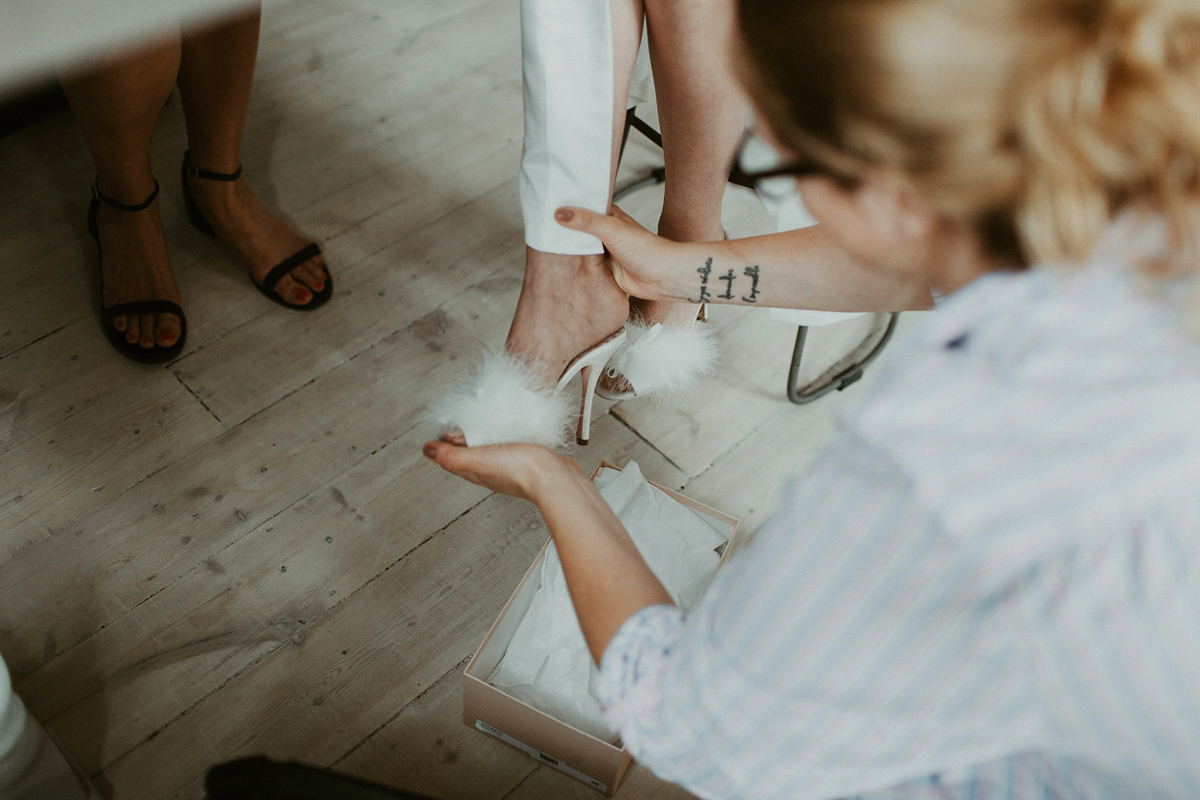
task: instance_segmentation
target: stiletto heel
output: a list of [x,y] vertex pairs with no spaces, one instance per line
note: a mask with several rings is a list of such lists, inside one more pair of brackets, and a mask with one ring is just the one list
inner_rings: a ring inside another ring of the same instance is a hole
[[[328,268],[324,267],[325,283],[321,292],[312,292],[312,298],[307,304],[295,305],[287,302],[276,290],[278,283],[295,268],[322,253],[321,248],[313,241],[273,267],[264,278],[261,284],[252,279],[252,283],[265,296],[280,305],[297,311],[311,311],[325,304],[332,295],[333,283]],[[226,182],[232,182],[241,177],[242,169],[241,165],[232,173],[219,173],[197,167],[190,161],[190,151],[185,151],[182,167],[181,182],[186,213],[190,223],[205,236],[216,238],[216,232],[212,225],[199,209],[191,193],[188,183],[188,178]]]
[[[459,431],[470,446],[522,442],[540,444],[556,449],[566,446],[570,421],[577,409],[576,442],[586,446],[590,437],[590,420],[596,388],[607,365],[625,341],[626,331],[624,327],[574,358],[563,371],[553,387],[547,387],[527,363],[506,351],[487,355],[474,372],[455,389],[440,398],[430,410],[430,416],[444,431]],[[574,408],[564,391],[578,373],[582,380],[580,404]]]
[[561,393],[566,387],[577,371],[581,374],[582,386],[582,395],[579,419],[576,434],[576,440],[579,445],[587,445],[590,437],[590,420],[593,401],[597,386],[607,364],[619,350],[626,338],[626,330],[623,328],[578,356],[564,371],[555,390]]

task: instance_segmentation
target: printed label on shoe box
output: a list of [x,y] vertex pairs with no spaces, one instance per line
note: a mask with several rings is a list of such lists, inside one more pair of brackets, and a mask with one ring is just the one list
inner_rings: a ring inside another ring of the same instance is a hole
[[603,783],[582,773],[577,770],[546,754],[515,739],[481,720],[477,719],[476,724],[477,729],[492,735],[513,746],[525,752],[532,757],[570,775],[575,778],[584,782],[603,792],[607,790],[607,786]]

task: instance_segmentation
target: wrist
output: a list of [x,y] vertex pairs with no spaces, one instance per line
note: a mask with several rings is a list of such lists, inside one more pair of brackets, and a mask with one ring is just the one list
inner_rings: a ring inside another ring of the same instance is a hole
[[578,467],[572,462],[559,456],[547,449],[539,447],[530,451],[521,483],[526,498],[540,507],[545,499],[561,489],[564,479],[568,479],[572,473],[578,473]]
[[702,302],[705,298],[701,293],[702,277],[699,270],[709,264],[716,254],[717,243],[689,243],[672,243],[671,258],[664,262],[670,265],[669,271],[664,271],[659,282],[658,288],[663,299],[690,302]]

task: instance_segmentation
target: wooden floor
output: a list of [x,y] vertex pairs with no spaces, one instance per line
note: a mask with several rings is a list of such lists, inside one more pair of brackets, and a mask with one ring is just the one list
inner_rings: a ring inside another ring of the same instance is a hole
[[[178,184],[178,164],[185,145],[179,102],[172,100],[162,116],[153,158],[163,187],[163,219],[190,323],[187,352],[165,368],[138,367],[115,354],[98,330],[95,252],[83,223],[92,168],[70,115],[62,112],[0,142],[0,435],[0,649],[26,702],[105,791],[121,799],[196,797],[207,766],[248,753],[301,760],[445,798],[593,798],[594,791],[461,724],[461,670],[546,536],[532,507],[448,477],[422,459],[419,445],[432,434],[422,411],[482,346],[502,342],[519,290],[523,252],[515,175],[522,135],[517,0],[283,0],[268,3],[245,156],[246,172],[266,202],[324,243],[338,290],[331,305],[309,316],[288,312],[260,296],[228,253],[186,226]],[[639,461],[647,475],[758,526],[781,478],[811,456],[827,435],[841,394],[803,408],[786,403],[784,384],[794,330],[752,310],[720,308],[711,313],[726,355],[723,370],[683,408],[642,401],[598,407],[592,445],[576,453],[581,463]],[[752,196],[731,188],[726,223],[734,236],[767,230],[772,223]],[[687,794],[635,768],[619,796],[666,798]],[[652,223],[656,190],[641,192],[629,205]],[[628,174],[655,157],[635,143]]]

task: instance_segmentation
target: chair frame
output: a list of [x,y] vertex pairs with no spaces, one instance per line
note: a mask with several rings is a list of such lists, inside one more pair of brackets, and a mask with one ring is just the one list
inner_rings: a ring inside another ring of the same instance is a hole
[[[799,325],[792,355],[786,390],[789,401],[797,405],[810,403],[835,390],[840,392],[862,378],[865,366],[876,358],[891,339],[899,317],[899,312],[890,312],[891,316],[881,340],[860,360],[834,375],[827,381],[819,386],[803,391],[797,383],[808,333],[809,326]],[[662,149],[662,134],[636,115],[636,106],[628,108],[618,156],[618,167],[625,150],[631,130],[636,130],[657,146]],[[664,166],[652,169],[645,177],[633,181],[614,191],[613,198],[614,202],[640,189],[666,182],[666,170]],[[747,188],[754,189],[753,181],[749,180],[737,161],[731,167],[729,182]]]

